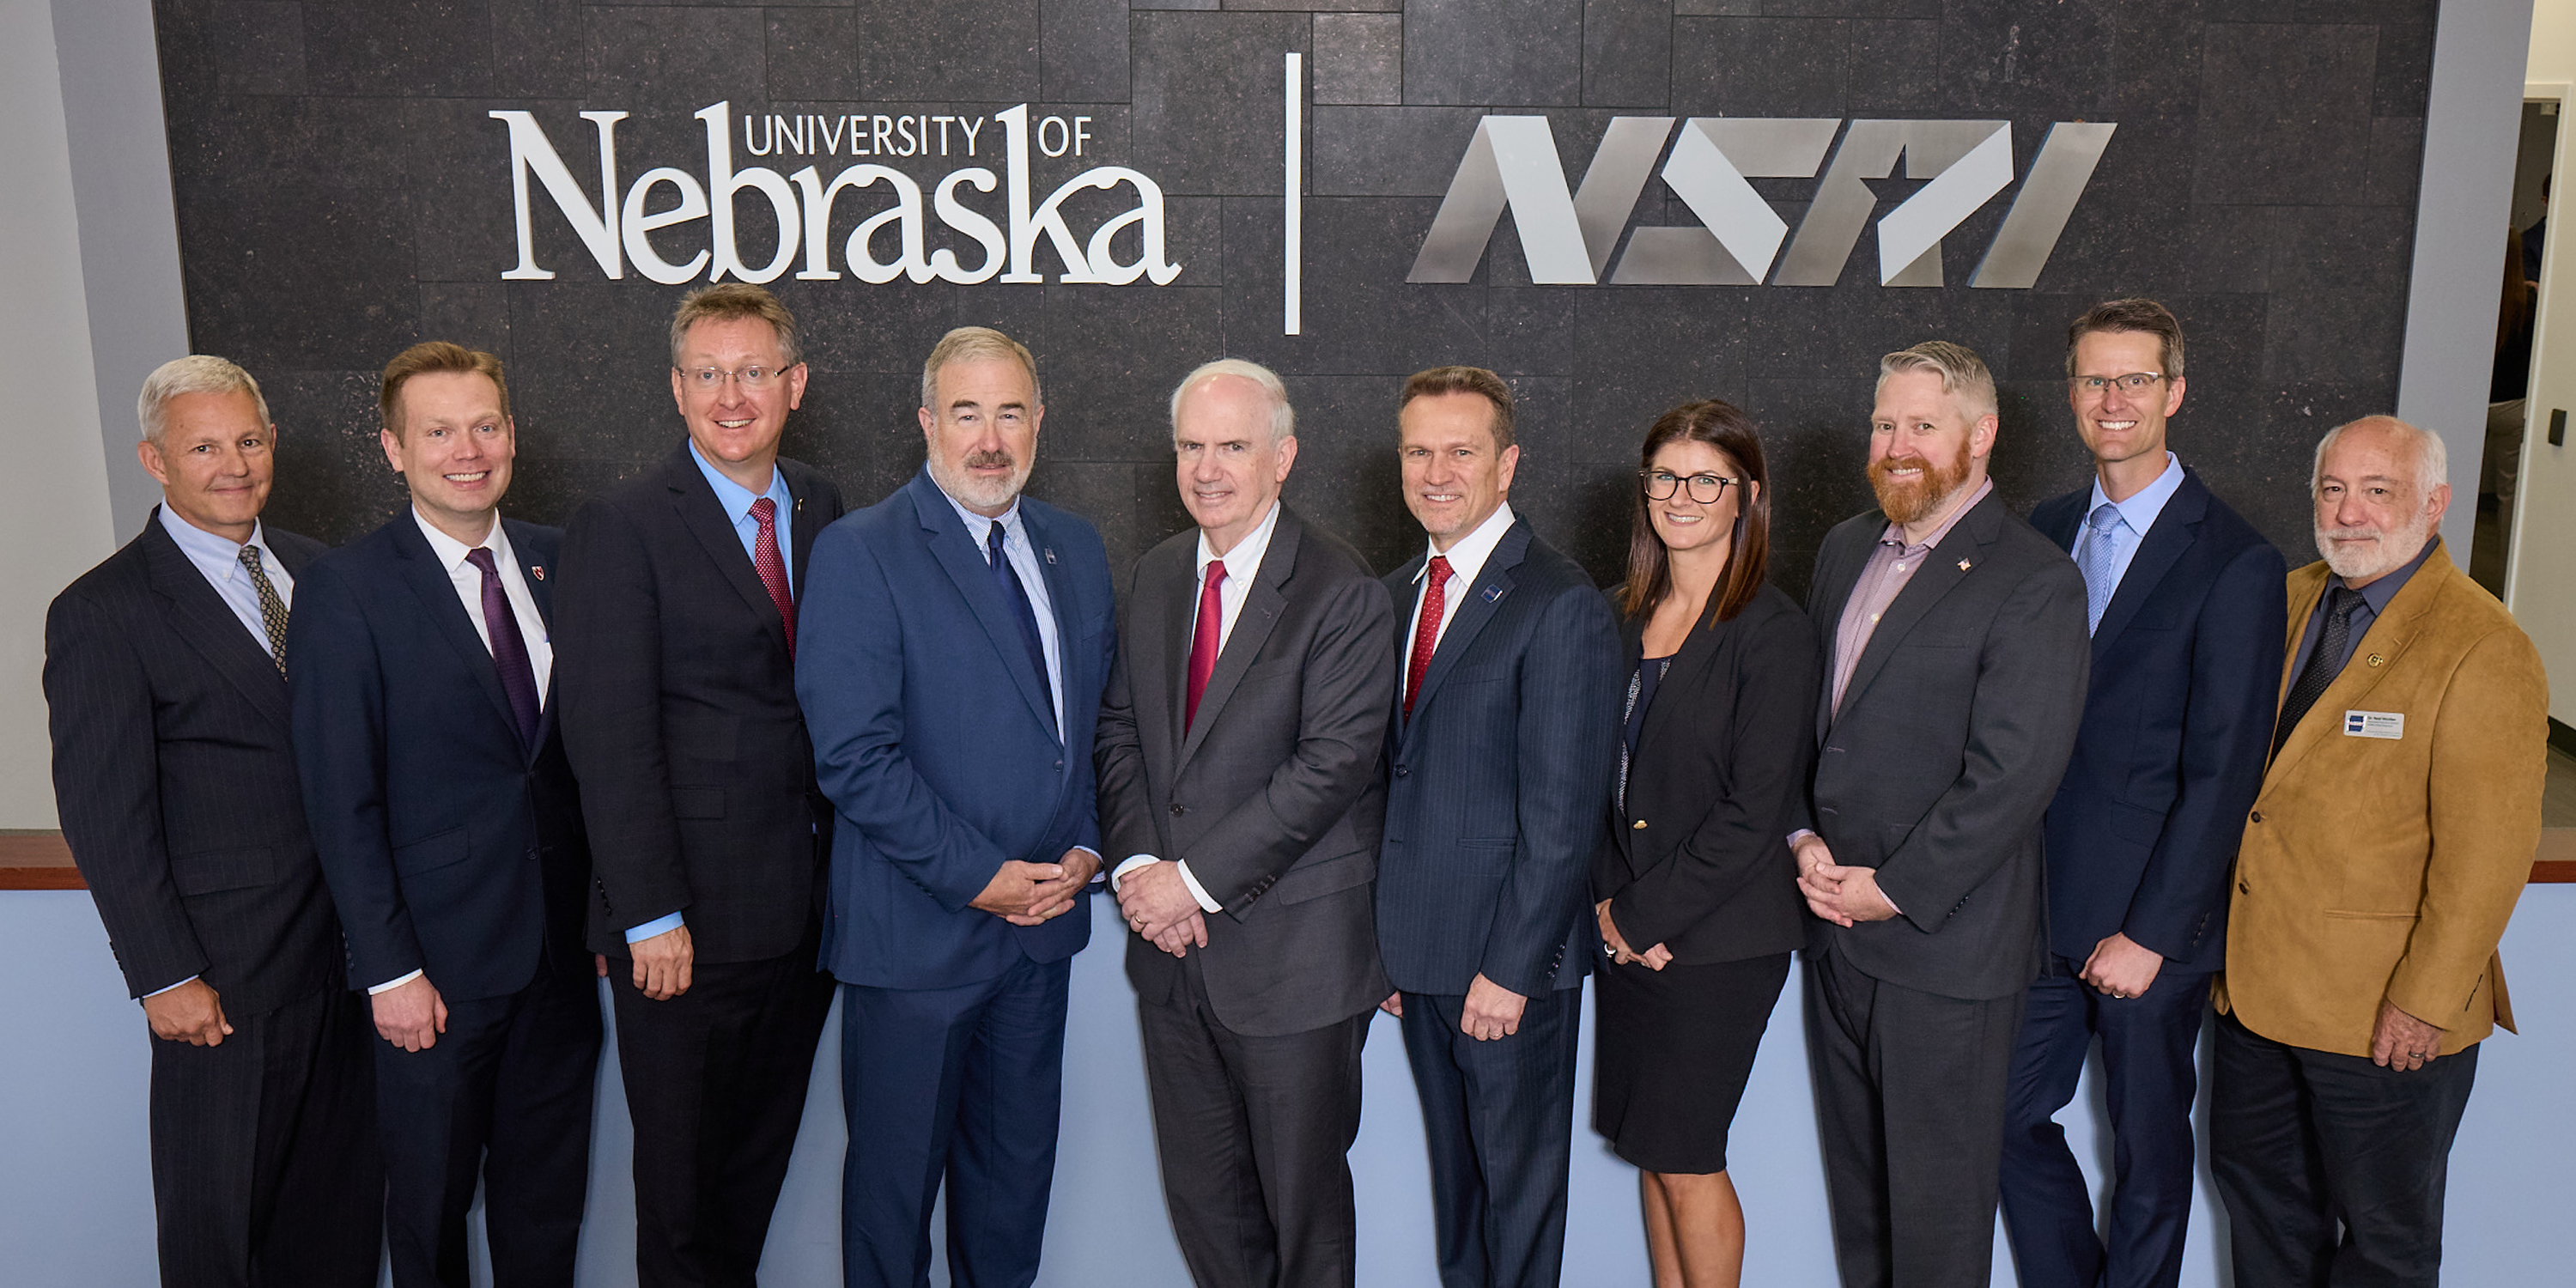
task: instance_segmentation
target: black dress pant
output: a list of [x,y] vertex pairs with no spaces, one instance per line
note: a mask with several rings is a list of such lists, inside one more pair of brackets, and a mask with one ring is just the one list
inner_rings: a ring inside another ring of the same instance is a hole
[[1845,1288],[1987,1288],[1991,1277],[2007,1078],[2025,994],[1970,1001],[1909,989],[1872,978],[1830,952],[1808,951],[1806,965],[1805,1017],[1837,1263]]
[[1559,1283],[1564,1247],[1581,989],[1556,989],[1528,998],[1515,1035],[1483,1042],[1465,1035],[1460,1026],[1465,995],[1403,994],[1401,1029],[1423,1111],[1434,1193],[1435,1241],[1443,1288],[1552,1288]]
[[1349,1288],[1356,1272],[1355,1200],[1347,1158],[1361,1118],[1361,1055],[1372,1011],[1293,1035],[1256,1036],[1234,1033],[1214,1014],[1196,954],[1182,959],[1184,985],[1169,1004],[1138,1004],[1161,1173],[1175,1233],[1197,1288]]
[[[2054,955],[2030,992],[2012,1066],[2003,1153],[2002,1201],[2021,1288],[2173,1288],[2180,1280],[2193,1190],[2196,1153],[2192,1116],[2197,1087],[2196,1045],[2209,1004],[2209,973],[2165,968],[2141,997],[2110,998],[2078,977],[2084,962]],[[2105,1097],[2114,1146],[2106,1238],[2098,1232],[2092,1192],[2054,1116],[2072,1100],[2096,1034],[2102,1043]]]
[[382,1249],[383,1183],[368,1044],[373,1038],[362,995],[332,987],[259,1015],[227,1015],[235,1032],[211,1048],[153,1037],[149,1097],[150,1141],[161,1281],[165,1288],[374,1288]]
[[633,1127],[638,1279],[643,1288],[753,1285],[803,1114],[812,1066],[832,997],[832,980],[816,969],[819,928],[798,949],[782,957],[748,962],[694,964],[690,990],[667,1001],[651,1001],[633,985],[631,963],[612,958],[609,969],[622,1077]]
[[2236,1288],[2431,1288],[2439,1279],[2447,1158],[2473,1085],[2479,1047],[2474,1045],[2409,1072],[2380,1067],[2366,1058],[2290,1046],[2254,1033],[2232,1015],[2221,1015],[2213,1039],[2211,1159],[2217,1190],[2229,1214]]
[[468,1288],[467,1225],[478,1179],[482,1182],[494,1288],[556,1288],[572,1282],[587,1189],[590,1132],[602,1022],[589,955],[555,952],[540,962],[535,978],[516,993],[485,999],[447,999],[447,1028],[424,1050],[409,1053],[379,1038],[374,1042],[379,1113],[387,1167],[386,1230],[395,1288]]

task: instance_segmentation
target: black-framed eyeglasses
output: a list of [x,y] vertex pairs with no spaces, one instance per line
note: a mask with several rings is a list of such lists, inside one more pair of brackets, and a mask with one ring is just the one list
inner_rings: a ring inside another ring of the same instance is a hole
[[721,389],[729,379],[739,384],[743,389],[755,391],[764,389],[774,383],[784,374],[782,369],[752,365],[732,371],[712,366],[681,370],[682,377],[691,387],[710,392]]
[[2143,394],[2165,377],[2159,372],[2135,372],[2114,376],[2079,376],[2070,378],[2070,385],[2079,394],[2088,398],[2099,398],[2114,386],[2125,395],[2134,397]]
[[1647,496],[1650,500],[1669,500],[1686,484],[1687,497],[1694,503],[1713,504],[1720,500],[1729,486],[1742,486],[1744,479],[1703,473],[1685,477],[1664,470],[1650,469],[1638,472]]

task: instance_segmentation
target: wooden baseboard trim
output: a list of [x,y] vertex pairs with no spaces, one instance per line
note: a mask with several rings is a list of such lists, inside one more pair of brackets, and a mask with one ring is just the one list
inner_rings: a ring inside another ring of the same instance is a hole
[[86,884],[75,867],[49,865],[30,867],[0,867],[0,891],[25,890],[86,890]]

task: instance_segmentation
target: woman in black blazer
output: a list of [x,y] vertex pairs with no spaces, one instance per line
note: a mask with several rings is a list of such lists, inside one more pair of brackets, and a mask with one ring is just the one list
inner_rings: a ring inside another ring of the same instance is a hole
[[1643,445],[1627,579],[1619,596],[1628,671],[1624,746],[1609,838],[1592,863],[1591,883],[1605,964],[1598,973],[1595,1125],[1621,1157],[1640,1167],[1645,1222],[1656,1285],[1737,1285],[1743,1258],[1743,1214],[1726,1167],[1727,1133],[1805,922],[1787,837],[1808,774],[1821,672],[1815,633],[1794,601],[1766,582],[1769,496],[1758,430],[1739,408],[1714,400],[1682,404],[1655,421]]

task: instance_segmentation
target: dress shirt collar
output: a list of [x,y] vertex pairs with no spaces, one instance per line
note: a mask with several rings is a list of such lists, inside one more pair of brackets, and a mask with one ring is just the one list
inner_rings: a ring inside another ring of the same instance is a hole
[[250,542],[238,543],[200,528],[178,515],[165,503],[157,507],[161,526],[186,555],[210,577],[219,581],[241,574],[239,552],[245,545],[258,547],[262,553],[263,569],[273,577],[282,570],[274,551],[264,542],[264,531],[255,519]]
[[1195,567],[1198,580],[1204,581],[1208,565],[1221,558],[1226,561],[1229,581],[1248,576],[1258,570],[1274,532],[1283,503],[1274,498],[1271,508],[1260,523],[1230,550],[1219,552],[1212,550],[1205,528],[1200,528]]
[[1506,501],[1478,527],[1456,542],[1445,552],[1434,546],[1428,547],[1423,573],[1416,573],[1417,582],[1427,571],[1431,557],[1445,557],[1449,563],[1452,575],[1466,584],[1472,584],[1480,574],[1481,569],[1515,521],[1515,514]]
[[[2397,569],[2360,588],[2359,593],[2374,617],[2385,612],[2388,605],[2440,544],[2440,537],[2435,534],[2412,559]],[[2348,586],[2343,577],[2330,573],[2327,583],[2329,597],[2332,590]],[[2327,600],[2322,596],[2317,611],[2321,613]]]
[[1001,516],[985,516],[971,510],[941,488],[941,494],[953,508],[978,546],[979,555],[988,539],[991,526],[998,524],[1004,528],[1006,545],[1011,535],[1019,533],[1027,544],[1020,520],[1019,498],[1015,495],[1009,508]]
[[2182,484],[2185,475],[2174,452],[2167,451],[2165,470],[2145,487],[2124,501],[2112,502],[2104,490],[2097,472],[2086,509],[2088,516],[2105,503],[2113,504],[2132,533],[2142,535],[2147,532]]
[[783,473],[773,464],[769,485],[764,493],[755,493],[723,474],[701,454],[692,439],[687,445],[692,460],[707,480],[731,524],[740,526],[755,500],[764,495],[773,501],[776,520],[783,520],[792,508],[792,498],[783,480]]
[[493,515],[490,529],[484,538],[470,545],[459,541],[439,529],[414,507],[411,515],[442,568],[452,574],[465,563],[471,550],[479,548],[492,549],[496,562],[496,572],[512,558],[510,548],[496,511]]
[[1903,525],[1889,522],[1878,543],[1909,555],[1938,546],[1961,520],[1993,491],[1993,482],[1989,477],[1931,533],[1920,544],[1908,545],[1905,540]]

